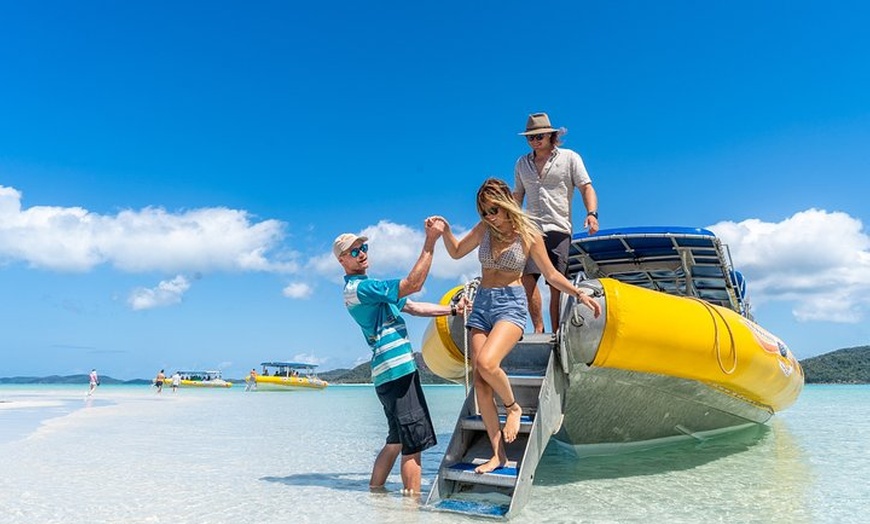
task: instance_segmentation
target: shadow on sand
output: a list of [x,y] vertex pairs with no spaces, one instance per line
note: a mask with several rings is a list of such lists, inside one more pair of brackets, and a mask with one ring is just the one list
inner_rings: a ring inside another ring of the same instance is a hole
[[270,482],[278,483],[290,486],[311,486],[348,491],[369,492],[369,472],[362,473],[313,473],[295,474],[282,477],[264,477],[259,480]]

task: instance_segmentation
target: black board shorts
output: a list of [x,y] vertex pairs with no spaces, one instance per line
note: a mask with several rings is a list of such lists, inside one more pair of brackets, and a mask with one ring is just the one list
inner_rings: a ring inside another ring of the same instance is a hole
[[389,431],[386,444],[402,444],[402,455],[409,455],[421,452],[437,444],[436,436],[417,371],[376,387],[376,393],[383,407],[389,426]]
[[[569,252],[571,241],[571,235],[567,233],[556,231],[552,231],[544,234],[543,239],[544,239],[545,249],[551,262],[557,271],[563,275],[567,275]],[[533,275],[536,279],[542,273],[530,256],[527,261],[523,274]]]

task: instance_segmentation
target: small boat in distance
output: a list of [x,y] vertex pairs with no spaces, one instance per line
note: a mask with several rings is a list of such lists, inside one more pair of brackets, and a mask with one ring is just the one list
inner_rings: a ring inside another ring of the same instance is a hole
[[317,376],[314,370],[317,366],[313,364],[293,362],[271,361],[261,363],[262,369],[261,373],[255,377],[257,390],[277,391],[290,390],[303,390],[310,389],[319,390],[327,387],[328,383]]
[[[222,379],[222,372],[218,370],[211,370],[199,371],[201,370],[185,371],[180,370],[176,372],[181,376],[179,387],[222,387],[227,388],[232,387],[233,383]],[[172,383],[172,375],[166,378],[164,387],[170,387]]]

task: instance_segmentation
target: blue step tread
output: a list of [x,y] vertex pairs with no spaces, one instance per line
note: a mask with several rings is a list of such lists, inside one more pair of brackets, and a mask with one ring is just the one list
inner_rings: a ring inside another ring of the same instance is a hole
[[[479,415],[474,415],[462,418],[460,425],[463,429],[483,431],[486,429],[481,416]],[[534,416],[522,415],[520,421],[519,433],[529,434],[533,428]],[[506,420],[506,415],[500,415],[499,420],[502,425]]]
[[[534,420],[533,416],[526,415],[522,415],[520,421],[521,424],[531,424]],[[479,415],[472,415],[464,418],[464,420],[471,421],[482,421],[482,416],[478,414]],[[503,424],[506,420],[506,414],[499,414],[499,421]]]
[[501,517],[505,516],[509,509],[509,505],[499,505],[467,500],[453,499],[443,499],[433,506],[436,510],[458,513],[485,516],[490,516]]
[[449,466],[449,470],[473,473],[478,476],[495,476],[516,478],[518,475],[518,469],[514,466],[505,466],[497,468],[491,472],[480,474],[474,473],[474,469],[479,466],[476,464],[462,462],[464,463],[457,463]]

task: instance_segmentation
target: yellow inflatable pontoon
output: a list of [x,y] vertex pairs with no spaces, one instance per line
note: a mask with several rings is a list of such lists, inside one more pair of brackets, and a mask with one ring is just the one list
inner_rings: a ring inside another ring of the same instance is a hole
[[[733,270],[726,250],[712,232],[701,229],[679,228],[631,228],[575,236],[572,246],[570,274],[602,305],[602,315],[596,319],[582,306],[563,296],[561,325],[552,345],[558,354],[558,386],[564,421],[554,438],[582,452],[612,452],[614,446],[640,445],[689,437],[698,438],[767,422],[775,413],[793,404],[804,384],[803,370],[784,342],[752,321],[742,276]],[[430,370],[442,377],[462,384],[466,374],[463,319],[456,317],[440,317],[432,322],[424,336],[423,356]],[[441,303],[456,302],[467,290],[459,286],[446,294]]]

